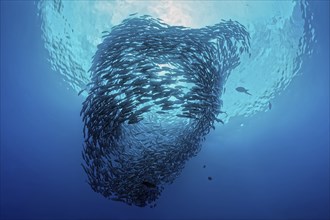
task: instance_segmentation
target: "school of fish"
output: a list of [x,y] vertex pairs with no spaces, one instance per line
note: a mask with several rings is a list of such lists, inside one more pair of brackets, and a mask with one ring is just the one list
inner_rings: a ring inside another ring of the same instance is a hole
[[218,118],[221,113],[222,102],[220,98],[227,78],[232,70],[240,64],[240,54],[249,52],[249,35],[244,26],[234,21],[222,21],[218,24],[198,29],[187,28],[180,26],[170,26],[157,19],[145,15],[139,17],[132,15],[120,24],[112,28],[110,32],[104,32],[103,42],[99,44],[90,69],[91,80],[86,89],[88,95],[82,106],[81,114],[84,126],[83,168],[87,175],[88,183],[94,191],[112,200],[126,203],[130,205],[155,207],[157,199],[163,190],[165,185],[173,182],[183,169],[187,160],[197,154],[205,137],[214,126],[215,122],[223,122]]

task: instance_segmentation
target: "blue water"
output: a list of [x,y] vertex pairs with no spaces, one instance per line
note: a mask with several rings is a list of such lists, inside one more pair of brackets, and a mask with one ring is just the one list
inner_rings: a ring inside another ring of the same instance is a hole
[[[237,117],[208,135],[200,153],[189,161],[179,178],[171,185],[166,187],[154,209],[134,207],[121,203],[111,201],[92,191],[85,181],[86,177],[80,165],[82,161],[81,154],[83,140],[81,119],[79,115],[84,97],[78,97],[75,91],[68,89],[61,76],[51,69],[47,60],[48,54],[44,47],[41,37],[40,21],[36,15],[37,9],[33,2],[13,1],[1,1],[1,168],[1,210],[0,219],[329,219],[329,45],[329,2],[325,1],[311,2],[311,8],[314,12],[314,23],[318,42],[313,55],[303,63],[302,75],[296,77],[284,92],[272,101],[273,107],[271,111],[259,113],[248,118]],[[207,176],[212,176],[214,180],[208,181]]]

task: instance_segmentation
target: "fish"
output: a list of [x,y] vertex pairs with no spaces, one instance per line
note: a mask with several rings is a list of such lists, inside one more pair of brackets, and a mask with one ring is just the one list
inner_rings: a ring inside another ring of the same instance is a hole
[[143,181],[142,184],[147,187],[150,188],[154,189],[155,187],[156,189],[156,185],[152,183],[147,181]]
[[156,111],[156,113],[161,114],[166,114],[168,112],[162,111]]
[[218,118],[215,118],[216,123],[217,122],[221,122],[219,123],[224,124],[224,121]]
[[209,175],[208,180],[210,180],[211,182],[212,178],[211,175],[210,177]]
[[236,90],[237,91],[241,93],[244,93],[248,95],[251,95],[246,88],[242,87],[237,87]]
[[225,112],[227,111],[221,111],[220,109],[219,114],[225,114],[227,116],[229,115]]
[[85,89],[83,89],[79,91],[78,95],[79,97],[82,93],[83,91],[84,93]]
[[144,119],[142,117],[138,117],[135,115],[131,115],[128,119],[128,124],[135,124],[142,120]]
[[273,109],[272,108],[272,104],[269,100],[268,105],[269,110]]

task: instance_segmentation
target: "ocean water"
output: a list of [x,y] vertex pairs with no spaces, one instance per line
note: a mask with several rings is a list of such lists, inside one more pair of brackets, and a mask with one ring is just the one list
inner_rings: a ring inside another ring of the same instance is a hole
[[[329,1],[309,1],[304,18],[300,5],[290,1],[247,2],[215,1],[205,3],[184,1],[170,2],[160,5],[155,1],[124,2],[84,1],[42,1],[38,3],[30,1],[1,1],[1,183],[1,200],[0,219],[329,219],[329,16]],[[83,124],[79,114],[86,95],[78,96],[78,92],[89,82],[88,70],[97,45],[101,42],[102,31],[108,30],[133,12],[159,17],[169,24],[198,28],[217,23],[222,19],[233,19],[246,26],[251,36],[251,57],[243,56],[241,63],[230,75],[226,84],[226,91],[222,98],[223,108],[228,114],[223,118],[225,125],[219,124],[208,134],[199,154],[188,161],[180,176],[170,185],[166,185],[155,208],[140,208],[109,200],[91,190],[86,181],[87,178],[81,166],[83,137]],[[248,88],[253,96],[246,96],[236,92],[234,88],[242,85]],[[272,110],[268,109],[268,102],[272,102]],[[305,36],[303,43],[299,45],[300,39]]]

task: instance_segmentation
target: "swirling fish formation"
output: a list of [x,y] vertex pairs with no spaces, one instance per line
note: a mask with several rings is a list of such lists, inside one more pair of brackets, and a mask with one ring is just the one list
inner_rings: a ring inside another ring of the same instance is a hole
[[249,35],[243,25],[233,21],[223,21],[216,25],[198,29],[192,29],[179,26],[170,26],[157,19],[147,16],[136,17],[131,16],[120,24],[112,28],[110,32],[104,32],[103,40],[93,58],[91,69],[91,82],[88,86],[88,95],[83,104],[81,113],[84,124],[84,148],[82,153],[84,161],[83,166],[88,178],[88,182],[93,190],[112,200],[125,202],[130,205],[155,207],[156,200],[160,195],[166,184],[172,183],[184,167],[186,161],[197,154],[201,147],[201,143],[216,121],[222,121],[217,117],[221,111],[222,102],[220,98],[224,84],[232,69],[239,65],[239,58],[242,53],[249,51]]

